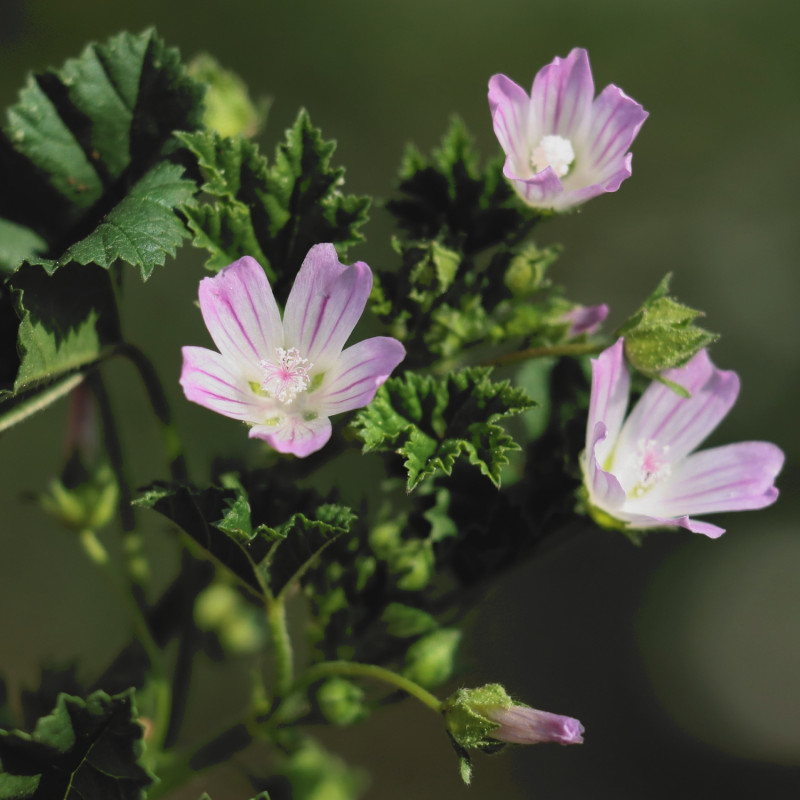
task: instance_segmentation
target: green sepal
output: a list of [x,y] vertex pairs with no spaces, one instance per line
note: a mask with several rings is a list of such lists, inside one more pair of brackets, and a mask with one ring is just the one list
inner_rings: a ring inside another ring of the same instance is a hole
[[685,365],[698,352],[718,339],[718,335],[707,331],[693,324],[696,318],[703,316],[703,312],[685,306],[667,295],[672,275],[667,274],[650,297],[646,299],[640,308],[619,330],[618,335],[625,337],[624,346],[626,358],[633,367],[652,379],[661,380],[682,396],[688,396],[686,390],[676,384],[661,377],[660,373],[665,370]]
[[391,378],[381,387],[370,405],[359,412],[352,424],[363,443],[363,451],[393,451],[403,456],[408,475],[407,491],[411,491],[425,479],[439,472],[449,475],[458,459],[463,458],[475,466],[498,487],[500,482],[502,466],[508,462],[507,453],[520,448],[498,423],[500,419],[526,410],[536,405],[523,390],[511,386],[509,382],[491,382],[491,368],[473,367],[438,378],[408,372],[401,378]]
[[138,722],[132,690],[112,696],[100,690],[83,699],[61,693],[52,714],[39,719],[32,733],[17,731],[0,731],[0,797],[19,800],[82,800],[86,798],[114,797],[123,800],[142,800],[154,778],[140,762],[144,750],[142,726]]
[[[101,44],[90,44],[78,58],[68,60],[62,69],[31,76],[16,105],[9,108],[4,141],[0,142],[0,161],[5,162],[4,200],[0,200],[0,216],[12,223],[30,228],[40,241],[29,238],[27,252],[20,248],[19,237],[10,255],[44,266],[51,272],[74,260],[84,264],[92,261],[107,267],[119,259],[138,267],[144,279],[173,252],[187,233],[174,211],[187,202],[197,187],[182,177],[181,167],[162,162],[173,146],[172,135],[176,129],[192,130],[200,126],[203,87],[188,77],[176,50],[167,48],[151,29],[137,36],[125,32]],[[19,261],[4,263],[7,269],[16,267]]]
[[370,198],[342,193],[344,169],[330,166],[336,142],[324,140],[320,130],[312,125],[308,114],[303,110],[278,147],[271,167],[255,145],[241,138],[225,138],[212,131],[180,136],[181,141],[195,156],[204,183],[203,190],[212,201],[197,209],[187,208],[190,226],[195,234],[195,243],[212,253],[206,267],[216,270],[245,255],[254,256],[272,279],[290,284],[312,244],[332,242],[341,250],[364,239],[359,230],[367,219]]
[[513,193],[502,175],[502,160],[496,159],[482,168],[471,136],[460,118],[454,117],[440,144],[427,158],[412,146],[408,147],[401,162],[398,187],[401,197],[387,202],[387,208],[412,239],[439,239],[451,246],[459,246],[466,252],[475,252],[498,244],[510,237],[526,223],[537,218],[535,214],[514,201]]
[[448,732],[459,745],[465,748],[496,749],[500,744],[491,738],[491,732],[500,726],[484,715],[488,708],[508,709],[515,703],[500,684],[489,684],[477,688],[462,688],[442,702],[442,711]]
[[172,521],[255,594],[262,595],[266,592],[276,595],[303,579],[306,572],[317,564],[320,554],[340,536],[350,531],[356,516],[348,507],[332,504],[321,504],[312,512],[314,516],[296,513],[283,523],[273,526],[252,520],[250,505],[246,490],[238,480],[228,476],[224,479],[225,486],[213,486],[201,489],[189,486],[153,483],[134,504],[154,509]]

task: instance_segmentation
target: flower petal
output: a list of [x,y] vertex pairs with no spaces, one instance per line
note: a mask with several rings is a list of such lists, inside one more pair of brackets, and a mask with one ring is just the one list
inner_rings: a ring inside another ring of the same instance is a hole
[[275,450],[282,453],[290,453],[298,457],[305,457],[322,448],[327,442],[331,436],[332,428],[330,421],[327,416],[318,416],[314,419],[308,420],[299,415],[288,415],[275,425],[257,425],[252,427],[249,433],[250,438],[262,438]]
[[182,348],[183,362],[180,383],[187,399],[218,413],[234,419],[253,422],[264,417],[264,403],[250,389],[246,379],[237,368],[236,364],[217,352],[201,347],[186,346]]
[[507,157],[503,170],[505,177],[511,180],[513,187],[526,203],[534,207],[545,208],[562,208],[564,204],[560,202],[564,191],[563,184],[552,167],[548,167],[530,178],[526,179],[519,178],[512,170],[509,159]]
[[405,350],[400,342],[390,337],[374,337],[362,341],[344,350],[326,378],[320,390],[320,396],[318,400],[313,399],[313,393],[309,398],[310,403],[318,404],[321,413],[329,416],[365,406],[372,400],[379,386],[382,385],[405,356]]
[[205,324],[216,346],[225,357],[248,369],[251,377],[256,378],[259,359],[272,357],[276,348],[283,346],[283,331],[279,311],[266,275],[258,263],[252,257],[246,256],[221,270],[216,276],[202,279],[199,288],[199,302]]
[[592,381],[587,430],[587,452],[597,441],[596,426],[599,421],[605,424],[606,435],[602,444],[597,444],[597,457],[600,464],[604,464],[609,454],[615,447],[625,414],[629,397],[630,377],[624,361],[623,339],[619,338],[616,343],[602,352],[597,359],[592,359]]
[[735,372],[716,369],[706,351],[702,350],[684,367],[667,371],[664,375],[668,380],[678,383],[690,392],[691,398],[683,398],[667,386],[654,381],[644,393],[626,421],[619,436],[618,453],[635,453],[639,441],[657,441],[673,465],[693,450],[712,432],[734,404],[739,392],[739,379]]
[[666,516],[687,515],[762,508],[774,502],[779,494],[773,483],[784,463],[784,455],[778,447],[768,442],[740,442],[691,454],[674,467],[669,480],[664,483],[663,491],[654,499],[660,515]]
[[591,123],[588,131],[586,143],[582,149],[586,156],[592,173],[598,176],[597,181],[605,184],[613,175],[618,176],[605,191],[616,191],[622,180],[630,175],[630,159],[626,161],[625,157],[648,114],[642,106],[614,85],[608,85],[593,102],[591,116]]
[[589,494],[591,504],[617,518],[626,519],[617,513],[625,504],[626,494],[618,480],[613,474],[602,469],[597,454],[598,449],[603,443],[607,436],[607,428],[603,422],[596,422],[590,441],[584,454],[585,484]]
[[725,529],[710,523],[691,519],[687,516],[677,517],[661,517],[623,512],[617,515],[620,519],[627,520],[629,528],[641,530],[653,528],[670,528],[681,527],[695,533],[699,533],[713,539],[717,538],[725,533]]
[[503,74],[496,74],[490,79],[488,97],[494,130],[500,144],[507,156],[506,164],[508,168],[508,177],[529,177],[532,170],[530,164],[530,146],[528,140],[528,126],[530,99],[526,91]]
[[326,370],[332,366],[363,312],[372,286],[372,275],[368,266],[360,261],[348,267],[340,263],[333,244],[319,244],[311,248],[298,273],[287,301],[284,316],[285,339],[287,346],[293,346],[319,370]]
[[570,139],[581,138],[589,123],[594,93],[594,86],[587,51],[581,48],[574,48],[565,59],[557,57],[551,63],[540,70],[535,77],[531,94],[531,119],[529,127],[529,136],[534,146],[545,135],[560,135]]

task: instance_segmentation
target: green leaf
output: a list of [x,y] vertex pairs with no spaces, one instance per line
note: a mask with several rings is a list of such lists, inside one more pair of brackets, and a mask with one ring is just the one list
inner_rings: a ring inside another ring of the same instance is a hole
[[254,519],[245,487],[233,476],[223,476],[223,487],[213,486],[201,490],[188,486],[173,486],[161,483],[152,484],[134,503],[158,511],[177,525],[251,590],[260,595],[268,591],[274,596],[303,580],[305,573],[317,564],[320,554],[340,536],[350,531],[357,516],[347,507],[331,504],[320,504],[310,515],[297,512],[283,523],[273,526]]
[[132,690],[112,697],[101,691],[94,692],[85,700],[61,693],[53,713],[39,719],[32,734],[19,731],[0,731],[0,798],[23,800],[76,800],[111,797],[123,800],[141,800],[155,778],[140,764],[143,730],[138,720]]
[[206,248],[212,254],[206,266],[215,270],[245,255],[255,256],[273,279],[288,281],[294,277],[310,247],[318,242],[332,242],[341,249],[364,240],[358,229],[366,222],[369,198],[343,194],[344,169],[330,166],[335,143],[323,139],[320,130],[312,126],[307,112],[302,111],[277,148],[274,162],[271,167],[255,145],[242,138],[224,138],[212,131],[180,136],[181,141],[195,156],[204,182],[203,190],[213,201],[195,210],[187,209],[187,214],[198,245]]
[[[704,313],[682,304],[667,295],[672,275],[668,274],[635,314],[620,328],[618,334],[625,337],[624,347],[627,359],[635,368],[650,378],[662,380],[659,374],[664,370],[685,365],[698,352],[718,339],[718,335],[694,325],[694,320]],[[676,384],[663,380],[675,389]]]
[[180,166],[164,162],[157,165],[132,186],[129,192],[103,219],[89,235],[67,248],[57,260],[32,258],[31,262],[41,264],[51,273],[72,261],[82,264],[94,263],[107,269],[119,259],[139,268],[142,280],[149,278],[155,266],[164,264],[167,256],[174,257],[177,249],[188,234],[183,223],[175,213],[175,208],[191,206],[196,188],[194,182],[182,178],[183,170]]
[[466,252],[475,252],[499,244],[512,236],[524,225],[537,219],[537,215],[516,203],[512,192],[502,175],[502,160],[496,159],[481,170],[473,140],[460,119],[454,117],[438,148],[427,158],[411,145],[405,152],[399,172],[401,197],[388,203],[387,208],[412,239],[441,239],[450,246],[459,246]]
[[403,671],[403,675],[426,688],[435,688],[451,677],[455,666],[456,653],[463,634],[461,630],[454,628],[444,628],[432,632],[419,639],[410,646],[406,654],[406,662]]
[[21,362],[14,384],[14,392],[19,393],[95,363],[102,356],[105,349],[121,339],[113,291],[108,273],[92,265],[84,266],[73,265],[50,277],[40,266],[26,266],[17,271],[9,281],[14,292],[19,316],[18,347]]
[[9,165],[4,185],[5,199],[0,202],[0,215],[12,223],[33,229],[41,241],[25,252],[18,246],[15,253],[55,271],[73,259],[84,263],[93,260],[107,267],[119,258],[140,268],[144,279],[186,235],[174,209],[187,202],[195,188],[193,182],[182,180],[179,166],[161,163],[170,150],[173,131],[178,129],[193,130],[200,125],[203,87],[187,77],[176,50],[167,48],[151,29],[139,35],[123,33],[102,44],[90,44],[78,58],[68,60],[61,70],[31,75],[18,103],[8,111],[3,158]]
[[403,456],[408,475],[407,490],[412,491],[422,480],[439,472],[450,474],[457,459],[465,458],[499,487],[501,468],[508,461],[506,453],[520,448],[497,422],[504,417],[522,412],[535,405],[525,392],[512,386],[506,381],[495,383],[490,381],[491,368],[473,367],[439,378],[407,372],[402,378],[391,378],[381,387],[372,403],[360,412],[352,423],[363,443],[363,451],[394,451]]
[[4,219],[0,219],[0,270],[11,271],[17,265],[27,258],[32,258],[46,249],[46,242],[32,230]]

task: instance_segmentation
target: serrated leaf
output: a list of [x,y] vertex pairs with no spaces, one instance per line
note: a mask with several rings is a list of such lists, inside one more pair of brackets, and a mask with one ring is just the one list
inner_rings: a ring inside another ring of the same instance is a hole
[[658,379],[661,371],[685,365],[699,351],[716,341],[718,335],[705,330],[694,324],[694,320],[703,316],[703,312],[688,307],[667,295],[672,274],[668,274],[635,314],[619,329],[618,335],[624,336],[625,356],[635,368],[650,378]]
[[275,595],[302,579],[306,571],[314,566],[321,552],[339,537],[350,530],[357,516],[347,507],[331,504],[321,504],[313,512],[313,517],[297,512],[280,525],[272,526],[253,519],[245,488],[228,476],[225,487],[214,486],[199,490],[193,487],[154,483],[134,503],[156,510],[172,521],[256,594],[263,595],[266,590]]
[[0,731],[0,798],[24,800],[85,800],[89,798],[113,797],[122,800],[143,800],[147,787],[153,783],[153,777],[139,762],[143,749],[143,730],[138,721],[132,690],[112,697],[101,691],[95,692],[85,700],[61,693],[53,713],[39,719],[32,734],[19,731]]
[[513,200],[513,193],[502,176],[502,161],[494,160],[481,170],[472,138],[461,120],[454,117],[438,148],[427,158],[412,146],[405,151],[399,172],[401,197],[387,203],[387,208],[412,239],[441,239],[449,245],[462,247],[465,252],[475,252],[498,244],[510,237],[524,224],[536,219],[536,215],[521,208]]
[[73,265],[49,277],[41,267],[24,265],[7,281],[17,310],[17,327],[3,325],[3,348],[12,353],[16,341],[17,355],[5,379],[5,387],[0,386],[0,430],[9,427],[52,402],[79,383],[82,378],[80,374],[99,361],[120,338],[119,326],[113,290],[108,272],[93,265],[83,266]]
[[525,392],[512,386],[506,381],[495,383],[490,381],[491,369],[475,367],[452,373],[441,379],[408,372],[401,378],[391,378],[381,387],[372,403],[360,412],[352,423],[363,443],[364,452],[393,450],[403,456],[408,475],[407,490],[412,491],[422,480],[439,472],[449,475],[457,459],[463,458],[480,469],[495,485],[499,487],[501,467],[508,461],[506,453],[520,448],[497,422],[504,417],[522,412],[535,405]]
[[43,265],[51,273],[72,261],[82,264],[94,263],[107,269],[119,260],[138,267],[143,280],[149,278],[155,266],[164,265],[167,256],[173,256],[188,233],[183,223],[175,213],[175,209],[191,207],[196,186],[192,181],[183,178],[183,167],[165,162],[156,166],[141,178],[88,236],[68,247],[56,261],[32,257],[29,262]]
[[195,155],[204,182],[203,190],[214,201],[187,213],[198,244],[212,253],[207,266],[214,270],[245,255],[256,257],[273,280],[292,280],[310,247],[318,242],[331,242],[343,249],[364,239],[358,229],[366,222],[369,198],[343,194],[341,190],[345,170],[330,165],[336,143],[322,139],[321,131],[313,126],[307,113],[302,110],[276,151],[274,162],[271,167],[255,145],[241,137],[225,138],[211,131],[181,136],[181,141]]
[[[31,228],[46,244],[43,257],[28,253],[23,256],[54,270],[74,259],[84,264],[93,259],[107,267],[119,258],[140,267],[144,278],[181,242],[183,227],[173,213],[195,191],[194,183],[180,179],[180,167],[160,164],[170,148],[173,130],[193,130],[200,125],[203,87],[187,77],[176,50],[167,48],[151,29],[139,35],[124,33],[101,44],[90,44],[78,58],[68,60],[61,70],[31,75],[18,103],[8,111],[3,150],[5,196],[0,202],[0,215],[13,223]],[[142,205],[148,197],[153,200],[150,206]],[[92,235],[100,225],[99,237]],[[132,194],[134,203],[125,203]]]

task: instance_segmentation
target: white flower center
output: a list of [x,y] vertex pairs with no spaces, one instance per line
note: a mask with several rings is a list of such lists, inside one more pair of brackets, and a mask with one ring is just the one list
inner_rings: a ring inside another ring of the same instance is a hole
[[308,372],[314,366],[307,359],[302,357],[297,349],[293,347],[288,349],[276,348],[276,359],[272,361],[262,360],[258,363],[264,371],[264,377],[261,383],[260,388],[282,403],[290,405],[297,395],[307,390],[311,382]]
[[636,473],[638,480],[633,489],[633,494],[640,496],[644,494],[655,485],[671,475],[671,467],[668,459],[669,445],[661,447],[656,440],[648,440],[640,439],[637,444]]
[[568,173],[575,159],[575,154],[572,144],[569,139],[556,135],[545,135],[531,154],[531,166],[536,174],[551,166],[558,177],[563,177]]

